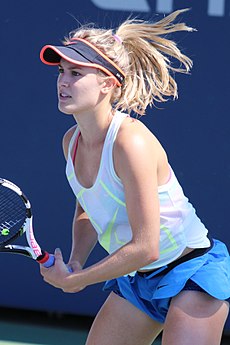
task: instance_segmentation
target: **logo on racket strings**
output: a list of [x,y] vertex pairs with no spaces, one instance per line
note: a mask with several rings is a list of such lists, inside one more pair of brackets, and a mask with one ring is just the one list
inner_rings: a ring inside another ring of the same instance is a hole
[[10,232],[10,230],[6,228],[5,228],[1,230],[0,233],[2,236],[8,236]]

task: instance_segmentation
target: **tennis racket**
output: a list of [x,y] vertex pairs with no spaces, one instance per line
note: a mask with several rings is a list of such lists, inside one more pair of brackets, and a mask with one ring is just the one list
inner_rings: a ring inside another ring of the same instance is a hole
[[[36,240],[33,231],[33,226],[32,222],[33,218],[32,214],[31,205],[29,201],[18,186],[6,179],[0,178],[0,252],[14,253],[24,255],[33,259],[46,267],[54,266],[54,256],[49,254],[41,249]],[[10,244],[13,242],[19,237],[24,235],[25,233],[28,245],[29,246],[23,246],[15,244]]]

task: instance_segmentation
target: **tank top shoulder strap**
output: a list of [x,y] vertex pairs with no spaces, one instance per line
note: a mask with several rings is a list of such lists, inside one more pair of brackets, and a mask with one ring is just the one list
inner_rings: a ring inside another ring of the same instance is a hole
[[108,141],[110,144],[115,141],[118,131],[121,125],[121,124],[126,117],[129,116],[128,114],[117,111],[114,115],[113,119],[110,126],[108,130],[106,141]]
[[115,177],[116,175],[114,168],[113,159],[113,148],[115,140],[116,140],[117,134],[122,123],[125,118],[130,115],[123,113],[119,112],[121,111],[117,111],[114,115],[106,136],[106,138],[103,150],[101,160],[101,165],[105,168],[101,170],[103,176],[103,180],[106,179],[105,171],[107,171],[111,176]]
[[72,157],[72,158],[74,162],[75,158],[77,147],[78,139],[80,135],[80,132],[78,126],[77,126],[70,140],[68,150],[68,156]]

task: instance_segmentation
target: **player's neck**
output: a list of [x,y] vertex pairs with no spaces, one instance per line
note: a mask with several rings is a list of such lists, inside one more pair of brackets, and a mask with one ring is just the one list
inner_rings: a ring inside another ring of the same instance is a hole
[[77,121],[79,129],[81,133],[81,143],[87,146],[90,147],[94,145],[101,144],[105,139],[108,129],[113,117],[111,106],[110,107],[93,112],[95,113],[82,114],[79,116],[74,117]]

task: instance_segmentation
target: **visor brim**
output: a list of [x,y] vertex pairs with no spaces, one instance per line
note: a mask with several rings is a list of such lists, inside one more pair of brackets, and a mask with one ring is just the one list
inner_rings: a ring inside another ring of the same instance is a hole
[[95,47],[88,42],[82,39],[76,39],[74,42],[64,46],[60,46],[46,45],[42,48],[40,54],[40,58],[42,62],[48,65],[58,65],[62,58],[67,61],[74,64],[82,66],[97,68],[101,70],[106,74],[115,78],[117,86],[121,86],[124,80],[125,75],[118,66],[101,52]]
[[43,63],[50,65],[58,65],[60,62],[61,58],[62,58],[68,61],[75,62],[73,63],[78,64],[85,63],[90,64],[90,61],[89,61],[81,55],[74,50],[66,46],[57,46],[47,45],[42,48],[40,55],[40,57]]

